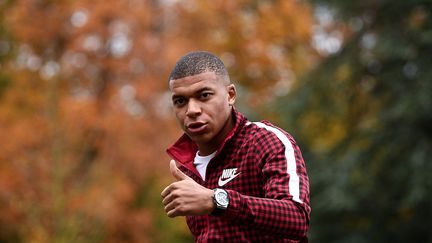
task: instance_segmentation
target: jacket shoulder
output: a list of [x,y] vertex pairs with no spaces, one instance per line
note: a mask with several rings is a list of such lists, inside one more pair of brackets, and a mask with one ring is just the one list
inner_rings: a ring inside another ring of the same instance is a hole
[[248,121],[245,125],[243,131],[247,140],[265,148],[270,146],[266,145],[282,144],[281,145],[289,141],[291,144],[295,144],[295,142],[291,135],[287,132],[279,127],[267,121],[256,122],[252,122]]

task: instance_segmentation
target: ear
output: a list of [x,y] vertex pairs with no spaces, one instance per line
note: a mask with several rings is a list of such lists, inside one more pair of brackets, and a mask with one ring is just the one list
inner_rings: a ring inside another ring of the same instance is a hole
[[230,106],[233,106],[235,104],[236,96],[236,89],[234,84],[229,84],[227,87],[228,98],[228,102]]

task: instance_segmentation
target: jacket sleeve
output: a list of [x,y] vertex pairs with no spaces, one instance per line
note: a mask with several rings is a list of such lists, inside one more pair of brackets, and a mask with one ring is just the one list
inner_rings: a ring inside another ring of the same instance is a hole
[[291,136],[279,130],[272,134],[256,139],[254,156],[261,171],[263,179],[263,185],[264,197],[254,197],[240,194],[239,192],[232,190],[228,190],[230,201],[229,207],[223,217],[235,218],[245,225],[256,228],[269,234],[275,234],[283,237],[287,237],[294,240],[303,238],[307,233],[309,226],[310,215],[309,196],[309,182],[304,161],[300,151],[294,140]]

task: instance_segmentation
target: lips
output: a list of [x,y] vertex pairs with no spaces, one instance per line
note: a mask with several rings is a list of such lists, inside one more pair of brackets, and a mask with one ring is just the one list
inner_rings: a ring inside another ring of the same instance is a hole
[[205,130],[207,126],[207,124],[203,122],[193,122],[191,123],[190,123],[186,126],[188,131],[193,135],[197,135],[203,133]]

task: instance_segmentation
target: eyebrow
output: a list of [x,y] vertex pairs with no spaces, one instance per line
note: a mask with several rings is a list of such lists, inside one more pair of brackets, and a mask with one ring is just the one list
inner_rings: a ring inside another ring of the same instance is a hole
[[[213,89],[209,87],[205,87],[203,88],[202,88],[194,92],[193,95],[199,94],[205,91],[213,91]],[[182,95],[176,95],[176,94],[172,96],[172,100],[176,99],[177,98],[181,98],[186,96]]]

